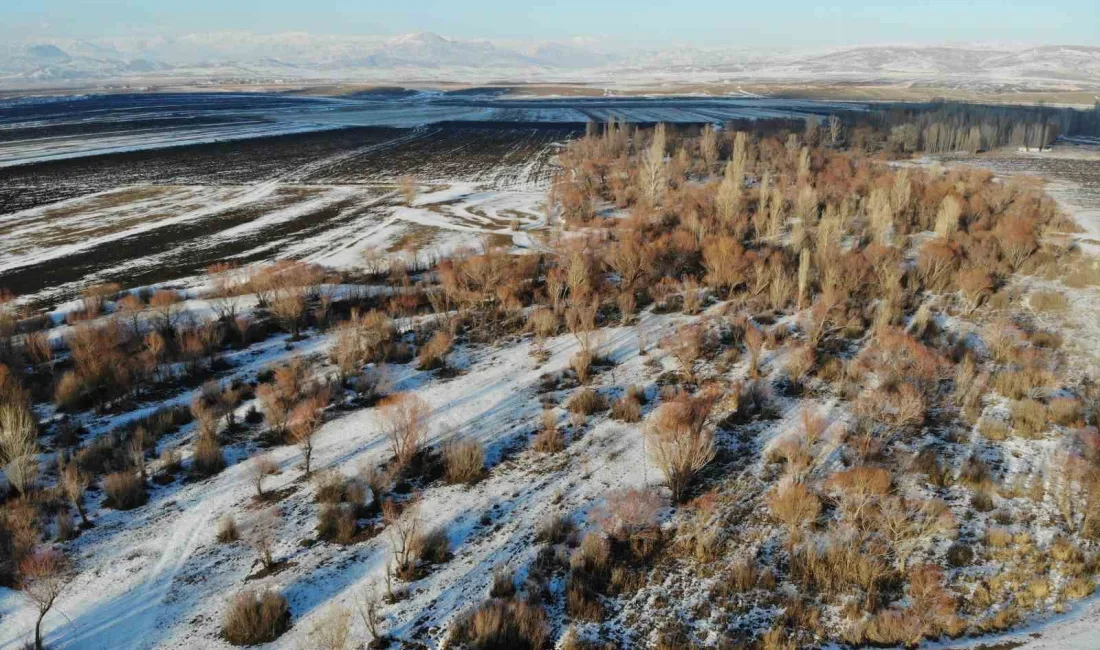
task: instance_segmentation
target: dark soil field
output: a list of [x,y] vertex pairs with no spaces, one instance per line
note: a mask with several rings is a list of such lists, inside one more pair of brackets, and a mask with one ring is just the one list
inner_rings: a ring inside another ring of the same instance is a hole
[[[18,295],[48,293],[47,303],[71,297],[84,285],[94,282],[117,282],[127,287],[173,281],[202,272],[208,265],[228,259],[243,264],[274,258],[288,245],[307,251],[341,243],[329,231],[355,223],[378,224],[399,202],[394,182],[406,174],[428,184],[471,183],[497,190],[545,184],[550,175],[552,155],[560,144],[584,132],[582,127],[545,124],[445,123],[409,129],[365,127],[75,158],[0,168],[0,232],[17,238],[23,226],[39,229],[31,247],[51,238],[76,249],[65,254],[32,255],[0,268],[0,285]],[[120,212],[154,199],[145,223],[122,230]],[[289,210],[286,217],[259,222],[279,210]],[[189,190],[187,200],[173,198],[181,189]],[[322,193],[332,199],[310,201]],[[311,248],[313,239],[324,240]]]

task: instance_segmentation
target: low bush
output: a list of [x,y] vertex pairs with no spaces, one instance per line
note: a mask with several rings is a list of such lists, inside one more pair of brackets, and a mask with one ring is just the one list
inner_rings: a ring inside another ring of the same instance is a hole
[[570,536],[574,529],[574,524],[570,518],[561,514],[555,514],[543,520],[538,527],[535,537],[535,541],[539,543],[554,544],[559,544],[565,542]]
[[567,405],[568,410],[573,413],[580,413],[586,415],[590,415],[608,408],[607,401],[605,397],[599,393],[589,388],[583,388],[572,396]]
[[470,484],[475,483],[483,477],[485,472],[485,461],[484,448],[481,442],[472,438],[466,438],[451,441],[443,446],[444,474],[446,482],[453,484],[463,483]]
[[550,632],[545,611],[542,607],[524,600],[512,599],[490,599],[460,618],[455,624],[451,637],[452,642],[464,645],[472,650],[541,650],[547,647]]
[[616,420],[628,423],[635,423],[641,421],[642,407],[645,401],[644,391],[633,385],[627,388],[627,392],[620,398],[614,401],[611,406],[611,417]]
[[1051,290],[1034,291],[1028,298],[1028,303],[1031,308],[1037,311],[1045,312],[1052,311],[1064,311],[1068,306],[1068,302],[1064,294],[1060,292]]
[[138,507],[146,503],[147,497],[144,482],[139,475],[129,472],[116,472],[105,477],[103,482],[104,490],[107,496],[104,506],[120,510],[130,510]]
[[196,476],[207,477],[215,475],[226,467],[226,463],[222,449],[215,436],[211,435],[200,435],[196,442],[192,459],[191,470]]
[[317,532],[318,538],[327,541],[331,541],[341,544],[349,544],[353,542],[358,531],[358,526],[356,521],[355,510],[349,503],[323,503],[318,512],[318,519]]
[[231,543],[239,540],[240,536],[239,530],[237,526],[235,518],[230,514],[226,514],[219,519],[216,534],[216,538],[219,543]]
[[1012,423],[1017,435],[1027,438],[1037,438],[1046,430],[1048,419],[1047,407],[1042,403],[1032,399],[1024,399],[1013,402],[1012,407]]
[[226,641],[236,646],[248,646],[274,641],[290,627],[290,613],[288,601],[282,594],[271,590],[259,591],[247,590],[237,594],[231,599],[223,620],[223,635]]
[[440,330],[435,332],[431,338],[421,347],[418,355],[419,361],[419,368],[422,370],[432,370],[445,367],[446,363],[446,355],[450,352],[454,338],[447,332],[443,330]]
[[542,420],[542,426],[531,445],[536,452],[543,453],[557,453],[564,449],[564,438],[558,426],[553,412],[549,410],[544,410]]

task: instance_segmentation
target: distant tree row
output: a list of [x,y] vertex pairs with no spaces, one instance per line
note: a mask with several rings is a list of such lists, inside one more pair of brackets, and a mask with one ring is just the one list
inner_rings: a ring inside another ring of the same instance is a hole
[[880,134],[886,133],[885,148],[898,153],[942,153],[954,151],[982,151],[1007,146],[1039,149],[1050,145],[1061,135],[1077,135],[1100,136],[1100,103],[1091,110],[1039,106],[1009,106],[974,104],[962,102],[934,102],[927,104],[887,105],[884,110],[858,114],[849,112],[845,119],[853,128],[853,136],[860,127],[868,127]]

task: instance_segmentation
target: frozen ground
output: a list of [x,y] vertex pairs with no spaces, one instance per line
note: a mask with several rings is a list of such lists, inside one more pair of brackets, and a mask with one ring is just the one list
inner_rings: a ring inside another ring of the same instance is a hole
[[[120,163],[104,181],[109,188],[0,214],[0,282],[49,272],[31,298],[58,303],[90,281],[150,277],[154,271],[172,274],[163,280],[192,279],[209,261],[300,257],[336,266],[358,265],[368,247],[393,255],[440,254],[485,238],[519,249],[537,249],[547,229],[543,206],[551,156],[573,130],[514,128],[475,138],[467,128],[434,128],[363,134],[360,141],[318,144],[307,160],[273,157],[262,173],[247,174],[248,160],[195,172],[191,183],[156,179],[110,187],[110,179],[130,168]],[[265,487],[283,494],[277,559],[289,565],[275,575],[249,580],[258,568],[244,545],[218,545],[214,539],[217,518],[230,511],[243,521],[255,510],[245,459],[253,450],[246,442],[226,446],[230,467],[211,479],[153,487],[148,504],[126,514],[102,507],[102,493],[89,494],[90,515],[97,525],[69,545],[80,573],[46,621],[47,642],[55,648],[228,648],[218,635],[227,599],[243,586],[271,586],[288,595],[294,627],[269,648],[313,648],[312,625],[332,605],[354,606],[362,591],[381,580],[391,553],[385,534],[348,546],[300,543],[315,536],[314,487],[301,478],[299,449],[290,445],[273,450],[281,470]],[[394,366],[394,389],[415,391],[432,406],[432,444],[456,435],[474,436],[486,444],[489,478],[471,487],[433,484],[424,492],[423,519],[447,529],[454,558],[411,586],[410,598],[384,608],[388,632],[437,649],[449,621],[487,594],[493,567],[507,565],[522,579],[535,554],[534,529],[549,513],[560,512],[580,522],[608,489],[656,482],[659,474],[645,462],[640,429],[598,416],[574,429],[560,406],[554,410],[570,441],[564,453],[541,457],[527,448],[541,414],[542,374],[564,369],[577,344],[567,335],[549,341],[550,358],[542,365],[533,360],[530,340],[507,340],[496,346],[456,350],[452,357],[461,374],[449,379],[416,370],[415,363]],[[374,409],[336,410],[318,435],[314,467],[352,474],[362,464],[378,464],[390,454]],[[653,345],[683,317],[646,315],[640,329],[609,328],[602,350],[618,364],[595,379],[597,390],[614,397],[629,384],[640,384],[652,397],[664,359],[654,368],[639,355],[638,331]],[[937,648],[1021,647],[1039,650],[1095,648],[1100,600],[1078,603],[1067,615],[1000,637],[940,644]],[[289,350],[282,335],[228,355],[224,378],[252,379],[269,364],[295,356],[323,356],[333,340],[313,331]],[[17,593],[0,588],[0,648],[17,648],[27,641],[34,617]],[[1090,228],[1095,228],[1090,177],[1064,178],[1049,170],[1054,194]],[[1083,352],[1093,352],[1100,298],[1095,288],[1071,294],[1070,326],[1078,327]],[[1096,166],[1089,152],[1056,149],[1053,154],[1018,154],[990,160],[999,172],[1033,173],[1057,158]],[[189,403],[197,391],[187,389],[130,413],[86,422],[93,435],[162,403]],[[394,181],[408,172],[423,188],[411,205],[404,205]],[[161,442],[164,447],[186,447],[196,432],[192,424]],[[63,274],[81,260],[95,267],[67,280]],[[361,622],[353,618],[356,638],[365,638]],[[205,314],[203,302],[192,301],[187,308]],[[125,255],[105,257],[96,251],[125,251]],[[222,173],[235,174],[230,182],[218,182]]]
[[[447,529],[455,558],[412,585],[410,598],[386,608],[387,629],[404,639],[419,639],[437,648],[446,623],[485,595],[494,566],[503,565],[522,571],[534,558],[533,532],[551,511],[580,518],[609,489],[657,479],[655,470],[646,471],[639,427],[599,418],[579,432],[566,426],[571,442],[564,453],[541,457],[525,449],[542,413],[538,389],[543,373],[564,369],[577,346],[570,336],[549,341],[550,359],[541,365],[532,358],[529,340],[477,350],[459,350],[454,354],[466,370],[458,378],[442,379],[401,365],[395,369],[394,389],[415,391],[432,405],[432,444],[453,435],[473,436],[485,443],[491,476],[475,486],[435,486],[424,492],[423,520]],[[92,507],[96,527],[84,533],[71,547],[81,570],[48,625],[47,642],[56,648],[178,648],[226,646],[218,636],[225,602],[256,570],[251,552],[240,545],[218,545],[213,538],[218,516],[231,511],[241,520],[255,507],[241,446],[226,448],[232,466],[214,478],[196,483],[179,482],[153,490],[148,504],[128,514]],[[363,589],[382,580],[391,551],[385,534],[348,547],[319,543],[304,548],[298,541],[310,537],[316,520],[311,485],[301,480],[298,449],[289,445],[273,451],[282,472],[269,481],[268,489],[290,494],[278,505],[283,514],[276,557],[292,564],[275,576],[249,581],[252,586],[275,586],[287,595],[296,620],[293,629],[269,647],[309,648],[311,625],[328,605],[343,604],[353,608]],[[352,474],[364,463],[377,464],[389,457],[388,445],[378,425],[375,408],[337,414],[319,433],[314,467]],[[613,395],[632,382],[655,389],[638,353],[637,328],[611,329],[602,349],[619,364],[598,381],[598,389]],[[323,353],[331,341],[315,334],[286,354],[281,337],[228,359],[234,376],[247,379],[276,358]],[[16,592],[0,590],[0,648],[15,648],[24,642],[33,617]],[[674,317],[651,317],[643,324],[648,337],[659,337]],[[181,444],[193,434],[192,424],[164,444]]]
[[[984,167],[1002,176],[1021,175],[1043,178],[1048,192],[1066,212],[1072,215],[1084,231],[1076,236],[1078,243],[1094,256],[1100,251],[1100,145],[1090,142],[1062,141],[1051,150],[1042,152],[1030,151],[1004,152],[976,157],[948,157],[949,162]],[[1093,650],[1100,647],[1100,598],[1095,597],[1076,603],[1068,613],[1007,634],[972,641],[940,644],[930,647],[985,649],[1012,648],[1020,650]],[[1024,289],[1046,288],[1064,292],[1069,302],[1069,308],[1061,313],[1035,315],[1044,325],[1057,327],[1066,333],[1065,342],[1072,368],[1078,373],[1094,376],[1100,368],[1100,326],[1096,317],[1100,312],[1100,287],[1069,288],[1059,283],[1045,282],[1036,278],[1025,278],[1020,282]]]
[[[121,154],[78,165],[76,160],[20,167],[26,193],[11,189],[13,201],[33,204],[0,216],[0,284],[29,301],[52,304],[69,298],[91,283],[117,281],[130,286],[182,280],[201,272],[211,263],[229,260],[243,263],[289,257],[340,267],[362,265],[362,253],[369,248],[385,256],[439,256],[489,237],[493,244],[534,249],[545,226],[544,206],[551,159],[560,146],[579,131],[573,127],[513,127],[485,129],[479,127],[441,126],[420,128],[352,131],[335,144],[326,140],[312,148],[261,149],[240,160],[219,161],[216,151],[201,155],[190,149],[142,153],[136,162]],[[396,183],[404,175],[414,178],[420,193],[411,206],[405,204]],[[49,202],[50,191],[65,195],[69,182],[76,197]],[[150,176],[134,169],[143,165],[164,173]],[[37,191],[43,195],[36,206],[32,200]]]
[[264,94],[164,94],[92,96],[30,102],[23,100],[0,101],[0,167],[96,154],[353,127],[414,127],[445,122],[498,122],[583,124],[589,120],[606,121],[611,118],[633,122],[722,123],[731,119],[800,118],[860,107],[856,105],[770,98],[722,97],[693,97],[569,98],[517,100],[501,97],[501,89],[456,93],[428,92],[368,94],[342,98],[322,98]]

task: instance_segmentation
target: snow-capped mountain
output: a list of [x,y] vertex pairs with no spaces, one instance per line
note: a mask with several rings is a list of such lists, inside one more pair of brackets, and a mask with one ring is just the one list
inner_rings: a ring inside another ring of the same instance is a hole
[[376,79],[429,78],[463,81],[514,73],[533,80],[563,74],[606,76],[620,71],[641,75],[686,72],[715,76],[782,79],[951,78],[957,80],[1021,80],[1100,85],[1100,48],[1080,46],[864,46],[811,53],[775,52],[728,48],[681,48],[633,52],[613,51],[592,40],[577,39],[561,42],[517,43],[454,39],[430,33],[415,33],[395,37],[314,35],[306,33],[256,34],[248,32],[209,32],[172,37],[162,36],[88,40],[43,39],[0,44],[0,80],[8,83],[77,80],[108,80],[151,77],[216,79],[227,77],[277,78]]

